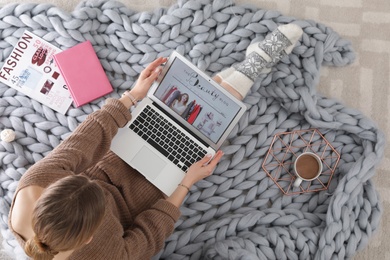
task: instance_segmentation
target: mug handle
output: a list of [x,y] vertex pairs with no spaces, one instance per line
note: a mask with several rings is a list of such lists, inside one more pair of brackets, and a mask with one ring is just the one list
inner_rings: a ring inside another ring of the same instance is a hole
[[295,187],[299,187],[303,180],[299,177],[297,177],[293,185]]

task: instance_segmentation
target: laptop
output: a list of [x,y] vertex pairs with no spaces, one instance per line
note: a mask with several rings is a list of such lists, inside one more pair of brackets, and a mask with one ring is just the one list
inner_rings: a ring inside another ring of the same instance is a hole
[[111,150],[132,167],[138,171],[153,184],[168,196],[172,194],[185,175],[190,165],[202,158],[207,154],[214,155],[224,142],[245,111],[246,106],[188,60],[178,53],[174,51],[164,66],[160,75],[151,87],[146,97],[132,110],[132,118],[126,126],[119,129],[111,144]]

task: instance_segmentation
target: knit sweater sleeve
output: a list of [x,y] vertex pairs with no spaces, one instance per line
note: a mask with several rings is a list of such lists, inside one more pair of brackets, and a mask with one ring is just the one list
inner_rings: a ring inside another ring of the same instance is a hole
[[109,98],[101,109],[89,115],[75,130],[72,134],[59,145],[47,156],[32,166],[31,171],[39,172],[41,168],[43,170],[50,168],[57,171],[78,174],[84,171],[91,166],[96,164],[110,149],[111,142],[120,127],[123,127],[131,118],[130,112],[119,100]]
[[136,217],[132,227],[125,231],[123,241],[126,255],[121,256],[125,259],[149,259],[158,253],[164,245],[165,241],[172,233],[174,229],[174,226],[180,216],[180,210],[172,204],[164,199],[160,199],[152,208],[143,212]]

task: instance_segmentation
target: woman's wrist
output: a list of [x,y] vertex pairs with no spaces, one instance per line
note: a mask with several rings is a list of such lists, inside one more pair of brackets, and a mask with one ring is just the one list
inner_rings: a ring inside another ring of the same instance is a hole
[[133,88],[134,89],[129,90],[129,94],[135,98],[137,102],[138,101],[141,100],[145,97],[141,95],[137,90]]
[[174,205],[179,208],[182,204],[185,198],[189,192],[191,186],[187,186],[187,185],[183,183],[183,180],[182,182],[178,184],[177,188],[175,190],[170,196],[166,198],[166,200]]
[[134,105],[131,100],[127,97],[122,95],[119,99],[119,101],[121,101],[124,106],[128,109]]
[[137,102],[138,103],[136,98],[129,92],[131,91],[126,90],[128,91],[126,91],[121,95],[127,97],[129,100],[130,98],[131,103],[135,106],[137,106]]
[[187,190],[188,193],[190,191],[190,187],[187,186],[187,185],[180,183],[179,182],[178,187],[181,187]]
[[138,101],[142,99],[140,96],[141,96],[136,90],[132,89],[131,90],[127,90],[124,92],[119,100],[125,105],[125,107],[129,109],[132,106],[136,106],[138,102]]
[[179,183],[181,184],[187,187],[188,187],[189,190],[193,185],[195,183],[185,178]]

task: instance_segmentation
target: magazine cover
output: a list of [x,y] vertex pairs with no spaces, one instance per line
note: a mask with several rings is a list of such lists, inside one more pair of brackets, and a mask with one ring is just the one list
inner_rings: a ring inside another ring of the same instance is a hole
[[60,49],[37,36],[26,30],[17,43],[10,55],[5,61],[3,66],[0,71],[0,81],[60,113],[65,114],[73,101],[64,79],[60,74],[60,72],[54,61],[53,55],[62,51]]

